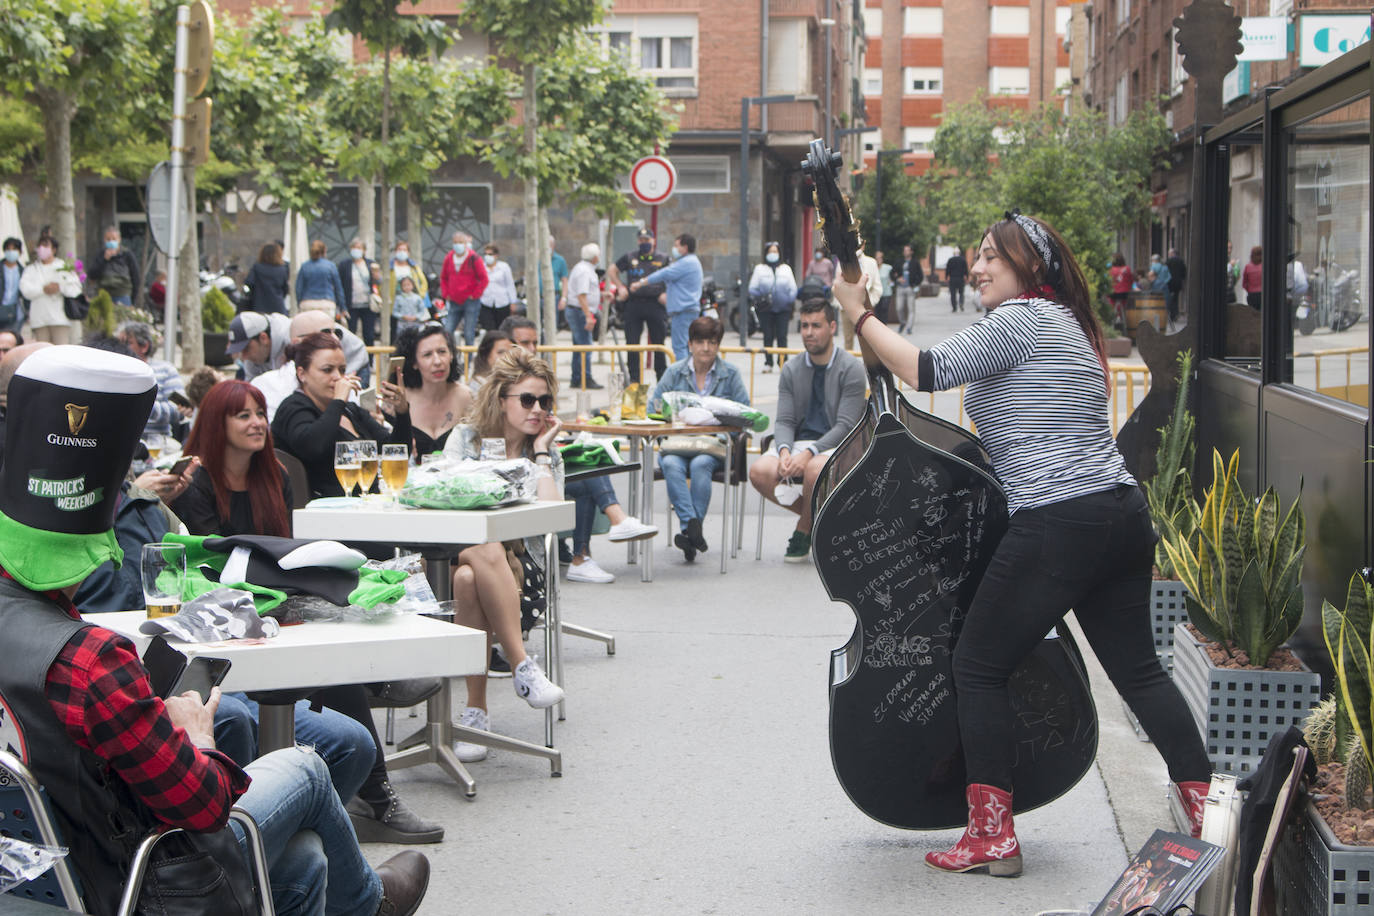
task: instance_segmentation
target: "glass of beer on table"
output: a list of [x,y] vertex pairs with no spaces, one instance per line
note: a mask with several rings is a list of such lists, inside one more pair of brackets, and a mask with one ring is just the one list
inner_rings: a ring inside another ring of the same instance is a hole
[[382,446],[380,468],[383,481],[386,489],[391,495],[393,505],[398,505],[398,496],[406,481],[409,467],[408,445],[403,444],[386,444]]
[[361,476],[361,470],[356,441],[336,442],[334,465],[336,476],[343,490],[343,495],[347,497],[352,495],[353,488],[358,484]]
[[186,558],[184,545],[169,543],[154,543],[143,545],[141,560],[141,578],[147,616],[153,618],[172,616],[179,612],[186,578]]
[[379,469],[378,443],[373,440],[359,440],[354,443],[357,452],[359,463],[359,484],[361,488],[361,495],[367,495],[378,475]]

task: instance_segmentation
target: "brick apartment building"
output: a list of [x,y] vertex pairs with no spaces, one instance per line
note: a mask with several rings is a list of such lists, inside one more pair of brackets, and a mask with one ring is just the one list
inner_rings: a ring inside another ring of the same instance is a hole
[[930,146],[946,106],[969,102],[981,91],[993,105],[1021,108],[1061,99],[1070,80],[1069,57],[1064,42],[1072,10],[1067,0],[998,0],[989,3],[972,0],[865,0],[863,11],[868,49],[861,78],[869,131],[863,134],[864,153],[871,164],[881,148],[910,149],[904,157],[910,174],[922,173],[930,166]]
[[[1181,65],[1173,22],[1187,7],[1189,0],[1091,0],[1074,6],[1072,55],[1081,72],[1074,71],[1075,104],[1082,103],[1106,113],[1109,123],[1117,123],[1134,110],[1157,104],[1174,134],[1170,168],[1153,175],[1154,221],[1125,234],[1119,245],[1131,264],[1144,264],[1150,255],[1176,248],[1187,257],[1192,176],[1190,151],[1196,133],[1193,82]],[[1358,43],[1359,18],[1363,19],[1363,35],[1369,36],[1369,6],[1362,0],[1233,0],[1232,6],[1240,17],[1257,17],[1246,26],[1246,45],[1267,45],[1279,59],[1240,62],[1223,83],[1224,117],[1251,105],[1270,86],[1282,86],[1316,66],[1334,60],[1351,41]],[[1237,150],[1232,167],[1234,209],[1257,212],[1260,190],[1258,150]],[[1247,251],[1259,238],[1258,224],[1231,239],[1237,252]],[[1346,28],[1328,41],[1317,34],[1338,24]],[[1345,35],[1354,18],[1355,38]]]
[[[811,138],[829,136],[850,163],[859,149],[858,137],[836,132],[854,122],[864,48],[863,18],[852,0],[617,0],[608,19],[594,30],[607,47],[627,52],[680,108],[678,129],[663,151],[677,166],[677,192],[658,212],[661,250],[666,251],[675,232],[695,234],[705,269],[730,289],[739,269],[741,98],[791,94],[795,101],[752,108],[748,135],[750,196],[748,262],[758,262],[764,240],[779,240],[787,260],[803,264],[813,245],[812,217],[799,166]],[[446,162],[436,173],[433,199],[420,208],[401,189],[391,201],[397,234],[420,252],[427,269],[437,271],[453,230],[462,228],[481,242],[496,242],[518,278],[525,273],[523,189],[519,181],[502,178],[487,166],[468,159]],[[223,200],[224,222],[202,217],[202,252],[214,266],[231,261],[246,271],[264,240],[287,238],[285,216],[274,200],[246,184]],[[103,225],[118,224],[136,249],[146,234],[135,190],[92,176],[77,177],[79,248],[95,252]],[[633,222],[612,227],[601,215],[555,204],[548,216],[560,252],[573,263],[583,242],[596,241],[603,246],[603,262],[632,247],[636,225],[652,221],[650,209],[637,204]],[[326,240],[331,258],[343,257],[358,225],[359,187],[340,179],[309,223],[308,237]],[[446,57],[483,59],[490,53],[485,35],[465,32]],[[456,21],[461,0],[421,0],[414,12]],[[244,18],[258,0],[219,0],[218,16]],[[367,53],[361,43],[341,34],[339,55],[361,60]],[[290,10],[299,18],[316,15],[305,0],[291,0]],[[606,112],[606,130],[615,130],[616,112]],[[39,206],[36,186],[20,193]]]

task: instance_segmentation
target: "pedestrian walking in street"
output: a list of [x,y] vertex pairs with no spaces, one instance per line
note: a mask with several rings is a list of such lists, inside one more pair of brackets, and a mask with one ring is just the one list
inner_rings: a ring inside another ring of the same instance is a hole
[[875,252],[874,259],[877,264],[882,293],[876,310],[879,320],[886,324],[896,323],[892,309],[895,287],[893,275],[893,266],[886,263],[884,253],[880,250]]
[[[590,346],[601,311],[601,298],[596,268],[600,258],[600,247],[595,243],[586,243],[581,250],[581,258],[567,278],[566,289],[568,301],[565,311],[566,320],[572,333],[574,346]],[[570,384],[574,388],[598,389],[603,387],[592,378],[590,355],[586,353],[573,355]]]
[[483,259],[472,250],[472,239],[466,232],[456,231],[452,237],[451,250],[445,256],[441,270],[440,289],[447,306],[442,322],[452,337],[461,322],[465,344],[470,347],[476,338],[482,296],[489,282],[488,273]]
[[326,259],[327,248],[323,241],[317,239],[310,244],[310,259],[298,269],[295,289],[297,304],[300,310],[312,309],[327,312],[339,322],[345,321],[346,317],[342,312],[344,297],[342,285],[336,265]]
[[[667,259],[655,250],[655,236],[649,228],[641,228],[639,232],[636,250],[623,255],[607,270],[607,280],[617,288],[617,298],[623,305],[625,344],[630,345],[639,344],[643,334],[647,333],[649,344],[663,344],[667,334],[666,287],[660,282],[642,286],[632,293],[629,286],[667,265]],[[635,353],[628,363],[628,374],[632,384],[640,381],[642,358]],[[668,365],[663,353],[654,353],[655,376],[661,378]]]
[[58,242],[53,236],[44,233],[34,247],[35,259],[25,267],[20,279],[20,293],[28,302],[30,327],[36,340],[57,344],[71,343],[72,326],[64,311],[64,298],[81,295],[82,282],[72,266],[57,256]]
[[692,234],[684,233],[676,238],[670,253],[670,264],[631,284],[631,292],[656,283],[664,283],[666,299],[665,307],[670,329],[671,344],[677,361],[685,359],[688,354],[688,330],[692,321],[699,316],[703,274],[700,262],[696,254],[696,239]]
[[913,245],[903,245],[903,257],[894,270],[897,278],[896,297],[899,330],[903,333],[910,333],[914,330],[915,302],[925,278],[924,271],[919,257],[914,254]]
[[964,305],[964,289],[968,282],[969,272],[968,263],[961,250],[956,251],[946,262],[946,279],[950,298],[951,312],[963,311]]
[[[281,246],[274,241],[269,241],[261,247],[258,259],[250,269],[244,284],[248,289],[246,310],[267,314],[276,313],[284,315],[288,314],[285,300],[289,289],[289,270],[283,259]],[[156,282],[150,292],[150,299],[156,302],[160,298],[165,299],[165,285],[161,297],[156,293]]]
[[835,268],[834,261],[823,248],[814,249],[812,262],[808,265],[803,278],[803,284],[809,277],[816,276],[824,286],[827,297],[833,285],[835,274]]
[[[762,301],[757,311],[762,330],[765,348],[786,348],[788,328],[791,322],[793,306],[797,297],[797,285],[790,266],[782,262],[780,244],[774,240],[765,244],[763,262],[755,266],[749,282],[748,295],[753,299],[757,298]],[[774,363],[773,355],[765,352],[763,373],[771,373]]]
[[336,265],[339,274],[343,297],[342,305],[349,329],[361,336],[367,346],[372,346],[376,343],[378,314],[380,310],[380,295],[374,300],[373,270],[375,262],[365,257],[365,249],[361,238],[354,237],[349,244],[349,256],[338,261]]
[[1241,276],[1241,285],[1246,294],[1246,301],[1249,306],[1257,311],[1261,309],[1262,273],[1262,262],[1263,248],[1259,245],[1254,245],[1251,250],[1249,262],[1244,266]]
[[1108,416],[1110,386],[1104,342],[1080,267],[1058,233],[1038,219],[1011,212],[985,232],[972,273],[985,316],[948,340],[921,350],[879,322],[868,320],[863,287],[838,281],[835,294],[876,356],[904,382],[921,392],[965,387],[965,403],[1007,494],[1010,521],[966,613],[952,663],[965,768],[969,826],[951,849],[926,855],[928,865],[948,873],[987,869],[994,876],[1020,875],[1023,861],[1012,818],[1013,714],[1006,689],[1011,674],[1070,608],[1099,660],[1163,757],[1197,837],[1212,767],[1182,696],[1155,656],[1148,606],[1155,537],[1149,509],[1112,436]]
[[1126,262],[1124,254],[1118,251],[1113,256],[1112,265],[1109,269],[1109,276],[1112,286],[1109,297],[1114,306],[1116,326],[1121,330],[1125,331],[1125,322],[1124,311],[1130,293],[1134,286],[1136,278],[1130,267]]
[[482,261],[487,271],[488,281],[480,299],[481,307],[477,325],[483,330],[493,330],[499,327],[503,321],[511,315],[513,306],[518,298],[512,272],[509,264],[500,258],[499,247],[489,242],[484,248]]
[[1180,314],[1180,298],[1186,282],[1187,270],[1186,264],[1180,256],[1176,248],[1169,248],[1168,253],[1168,258],[1165,265],[1169,272],[1166,301],[1169,322],[1171,326],[1177,322]]
[[110,226],[105,229],[102,250],[98,256],[91,259],[88,278],[98,289],[105,290],[115,304],[132,306],[139,290],[141,273],[137,259],[128,249],[122,246],[121,234],[116,226]]
[[9,237],[3,241],[3,262],[0,262],[0,331],[8,331],[18,335],[24,323],[25,317],[24,299],[20,293],[20,281],[23,269],[20,263],[23,245],[19,238]]

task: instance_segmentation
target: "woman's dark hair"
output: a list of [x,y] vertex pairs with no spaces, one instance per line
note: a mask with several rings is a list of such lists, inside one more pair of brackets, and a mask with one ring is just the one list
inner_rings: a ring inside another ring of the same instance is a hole
[[763,255],[766,256],[770,250],[775,249],[781,254],[781,250],[780,243],[776,241],[769,241],[764,243],[763,250]]
[[398,337],[394,351],[395,355],[404,357],[405,361],[402,371],[402,384],[409,389],[418,389],[423,385],[418,364],[418,350],[422,342],[430,337],[441,336],[450,349],[450,370],[445,382],[452,383],[459,381],[462,377],[461,369],[451,337],[442,325],[436,322],[430,322],[417,327],[404,328]]
[[1116,252],[1113,257],[1112,262],[1112,266],[1118,267],[1125,266],[1126,262],[1123,252]]
[[285,352],[286,357],[299,368],[309,368],[314,355],[321,350],[342,350],[342,346],[338,338],[328,331],[319,331],[305,336],[299,340],[287,345]]
[[1250,254],[1250,259],[1253,264],[1261,264],[1263,250],[1261,245],[1256,245],[1252,247]]
[[283,262],[282,251],[281,247],[274,242],[268,242],[261,247],[258,260],[261,263],[272,265],[281,265]]
[[1050,277],[1050,271],[1026,231],[1012,218],[1000,220],[987,229],[983,236],[991,238],[998,252],[1006,259],[1023,291],[1036,291],[1043,285],[1051,288],[1055,300],[1070,310],[1098,357],[1105,375],[1107,371],[1105,341],[1099,324],[1094,314],[1085,278],[1073,254],[1061,236],[1044,221],[1031,217],[1022,217],[1034,220],[1047,236],[1052,252],[1056,250],[1062,265],[1055,276]]
[[34,247],[37,248],[39,245],[48,244],[53,250],[55,258],[60,248],[57,238],[46,231],[44,231],[37,240]]
[[21,239],[14,237],[8,237],[3,241],[3,246],[0,250],[7,250],[12,249],[22,251],[23,247],[23,243]]
[[707,316],[695,318],[688,327],[689,341],[712,341],[718,344],[723,340],[723,326],[718,319]]
[[[201,401],[195,422],[184,446],[184,453],[198,455],[203,468],[212,481],[218,516],[228,520],[231,510],[231,492],[225,469],[227,443],[226,424],[228,417],[252,405],[266,411],[266,401],[262,392],[250,383],[239,380],[227,380],[214,385]],[[254,534],[289,537],[288,508],[283,497],[281,469],[276,458],[269,427],[262,449],[250,458],[246,482],[255,528]]]
[[492,354],[496,344],[503,340],[513,344],[515,343],[509,334],[500,330],[494,329],[488,331],[479,343],[472,366],[472,376],[485,376],[490,373],[492,366]]

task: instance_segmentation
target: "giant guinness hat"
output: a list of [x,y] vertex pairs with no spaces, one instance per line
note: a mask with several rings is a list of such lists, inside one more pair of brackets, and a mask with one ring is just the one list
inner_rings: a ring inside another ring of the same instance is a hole
[[60,589],[79,582],[107,560],[122,563],[123,554],[111,529],[122,483],[156,396],[156,379],[148,365],[135,358],[79,346],[53,346],[36,351],[22,362],[9,385],[4,463],[0,468],[0,563],[18,582],[34,590]]

